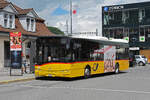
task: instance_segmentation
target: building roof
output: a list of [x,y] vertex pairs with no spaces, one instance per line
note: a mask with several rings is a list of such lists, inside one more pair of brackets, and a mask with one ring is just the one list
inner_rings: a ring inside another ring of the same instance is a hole
[[9,5],[9,3],[0,3],[0,9],[2,9]]
[[11,3],[13,6],[17,11],[22,10],[22,8],[21,8],[16,5]]
[[[36,31],[34,32],[30,32],[25,30],[22,26],[20,22],[18,17],[16,15],[15,22],[15,29],[11,29],[5,28],[0,25],[0,31],[3,32],[22,32],[23,35],[39,36],[53,36],[54,34],[48,30],[48,29],[44,23],[45,20],[39,17],[35,18],[36,20]],[[9,5],[10,4],[15,8],[18,13],[18,15],[25,15],[31,11],[33,10],[33,8],[25,9],[23,9],[14,4],[12,4],[12,3],[5,0],[0,0],[0,9],[2,9]]]
[[0,9],[2,9],[9,5],[10,3],[5,0],[0,0]]
[[34,9],[32,8],[28,8],[30,9],[22,9],[18,10],[19,14],[24,15],[28,13]]
[[0,0],[0,3],[9,3],[5,0]]

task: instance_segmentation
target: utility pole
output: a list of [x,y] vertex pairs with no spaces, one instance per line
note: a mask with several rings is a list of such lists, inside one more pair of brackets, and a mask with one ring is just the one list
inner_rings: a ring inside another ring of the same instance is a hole
[[72,36],[72,0],[70,0],[70,33]]
[[68,20],[66,20],[66,32],[68,36]]
[[96,36],[98,36],[98,29],[96,27]]

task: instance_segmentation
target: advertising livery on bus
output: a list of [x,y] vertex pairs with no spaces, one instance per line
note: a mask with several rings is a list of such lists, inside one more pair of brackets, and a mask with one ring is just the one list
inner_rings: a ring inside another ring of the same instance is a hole
[[36,78],[43,77],[65,77],[70,78],[83,76],[87,78],[92,75],[97,74],[110,72],[119,73],[119,71],[123,71],[128,69],[129,67],[128,47],[128,43],[126,41],[110,40],[101,37],[92,38],[88,37],[62,36],[54,36],[50,37],[39,37],[37,40],[37,44],[36,53],[37,53],[35,69],[35,76]]

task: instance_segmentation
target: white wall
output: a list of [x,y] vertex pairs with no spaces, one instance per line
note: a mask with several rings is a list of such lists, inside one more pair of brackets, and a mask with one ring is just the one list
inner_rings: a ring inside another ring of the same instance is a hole
[[8,6],[3,9],[3,10],[14,13],[16,12],[13,10],[11,5]]
[[26,31],[27,29],[26,17],[20,17],[19,20],[22,26]]
[[12,25],[13,23],[12,28],[15,29],[15,15],[13,15],[13,21]]
[[0,24],[2,27],[4,23],[3,16],[3,12],[0,12]]
[[4,41],[9,41],[9,38],[7,37],[0,37],[0,48],[1,46],[0,51],[0,68],[4,68]]
[[31,12],[30,11],[27,15],[31,17],[35,17],[33,13]]

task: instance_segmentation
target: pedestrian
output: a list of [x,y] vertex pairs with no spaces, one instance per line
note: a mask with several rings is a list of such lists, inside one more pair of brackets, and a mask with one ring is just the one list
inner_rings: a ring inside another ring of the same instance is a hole
[[48,62],[52,61],[51,60],[51,56],[48,56]]
[[27,70],[26,65],[26,59],[23,54],[22,52],[22,69],[23,73],[27,73],[27,71],[26,68]]

